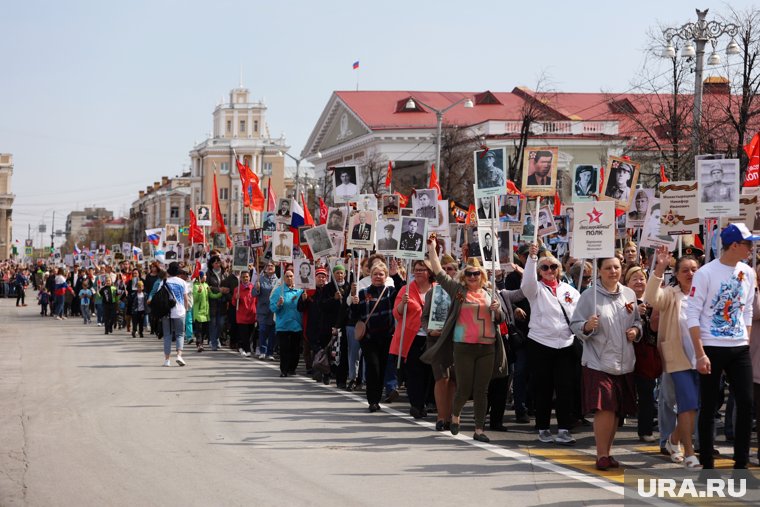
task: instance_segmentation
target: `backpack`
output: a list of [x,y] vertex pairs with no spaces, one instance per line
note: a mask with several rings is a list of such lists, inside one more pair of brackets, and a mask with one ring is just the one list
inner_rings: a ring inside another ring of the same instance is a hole
[[168,316],[176,304],[176,300],[173,294],[164,281],[151,300],[150,305],[151,315],[158,319]]

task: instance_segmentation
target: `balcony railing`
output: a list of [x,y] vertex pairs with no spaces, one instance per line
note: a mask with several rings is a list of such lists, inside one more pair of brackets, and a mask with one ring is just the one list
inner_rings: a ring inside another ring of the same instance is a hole
[[[549,122],[533,122],[530,127],[530,130],[533,135],[618,135],[619,131],[619,126],[617,121],[551,121]],[[490,122],[488,135],[508,134],[519,134],[523,122],[515,121],[503,122],[503,132],[498,132],[498,122]]]

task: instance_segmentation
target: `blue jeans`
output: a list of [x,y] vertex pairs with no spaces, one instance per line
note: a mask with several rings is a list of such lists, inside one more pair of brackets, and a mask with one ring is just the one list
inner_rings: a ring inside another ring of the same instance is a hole
[[164,352],[165,356],[171,355],[172,337],[175,337],[177,352],[183,351],[184,341],[185,321],[184,317],[176,318],[165,317],[161,319],[163,331],[163,338]]
[[259,321],[259,353],[264,354],[267,356],[273,356],[274,352],[276,335],[275,330],[275,323],[268,324],[263,321]]
[[55,315],[59,317],[63,317],[64,311],[64,301],[65,299],[63,295],[56,295],[54,300],[55,302]]
[[224,325],[224,321],[225,317],[222,312],[217,312],[217,313],[210,315],[209,324],[209,337],[212,350],[215,350],[219,348],[219,338]]
[[[348,347],[348,369],[349,371],[348,376],[349,380],[360,380],[356,378],[358,374],[360,357],[361,353],[360,342],[354,338],[354,334],[355,326],[346,326],[346,330]],[[361,380],[362,383],[366,383],[366,367],[363,371],[365,374]]]
[[389,355],[388,359],[386,362],[384,376],[384,387],[387,396],[392,390],[397,390],[398,386],[397,371],[396,365],[398,356],[394,355]]
[[104,317],[103,306],[102,302],[100,303],[95,303],[95,305],[96,319],[98,324],[103,324],[104,322]]
[[83,323],[88,325],[91,321],[91,314],[89,305],[81,305],[80,308],[83,319]]

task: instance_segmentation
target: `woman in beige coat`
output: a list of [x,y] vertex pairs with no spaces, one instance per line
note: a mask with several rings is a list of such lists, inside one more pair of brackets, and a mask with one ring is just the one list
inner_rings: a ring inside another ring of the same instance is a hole
[[[699,375],[696,369],[696,358],[686,323],[685,311],[694,273],[699,269],[699,263],[694,257],[686,256],[679,258],[675,265],[675,285],[662,288],[663,274],[672,257],[666,246],[660,246],[656,252],[656,265],[652,276],[647,284],[644,296],[644,300],[660,312],[658,338],[658,347],[663,365],[663,371],[671,376],[674,385],[678,410],[676,427],[666,441],[665,445],[673,462],[683,463],[684,467],[690,469],[702,468],[693,448],[692,436],[699,403]],[[685,451],[681,452],[681,443]]]

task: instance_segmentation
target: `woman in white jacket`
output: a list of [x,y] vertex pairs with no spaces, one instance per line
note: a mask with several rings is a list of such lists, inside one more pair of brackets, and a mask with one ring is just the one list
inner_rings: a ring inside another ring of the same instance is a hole
[[[548,256],[537,259],[538,245],[534,242],[530,247],[522,279],[521,288],[531,307],[527,346],[528,360],[532,378],[538,438],[541,442],[572,445],[576,442],[569,430],[572,426],[573,386],[572,380],[577,359],[573,342],[573,333],[570,328],[570,318],[573,314],[580,295],[578,291],[568,284],[560,281],[562,273],[561,263],[554,257]],[[556,393],[557,436],[553,438],[550,428],[552,400]]]

